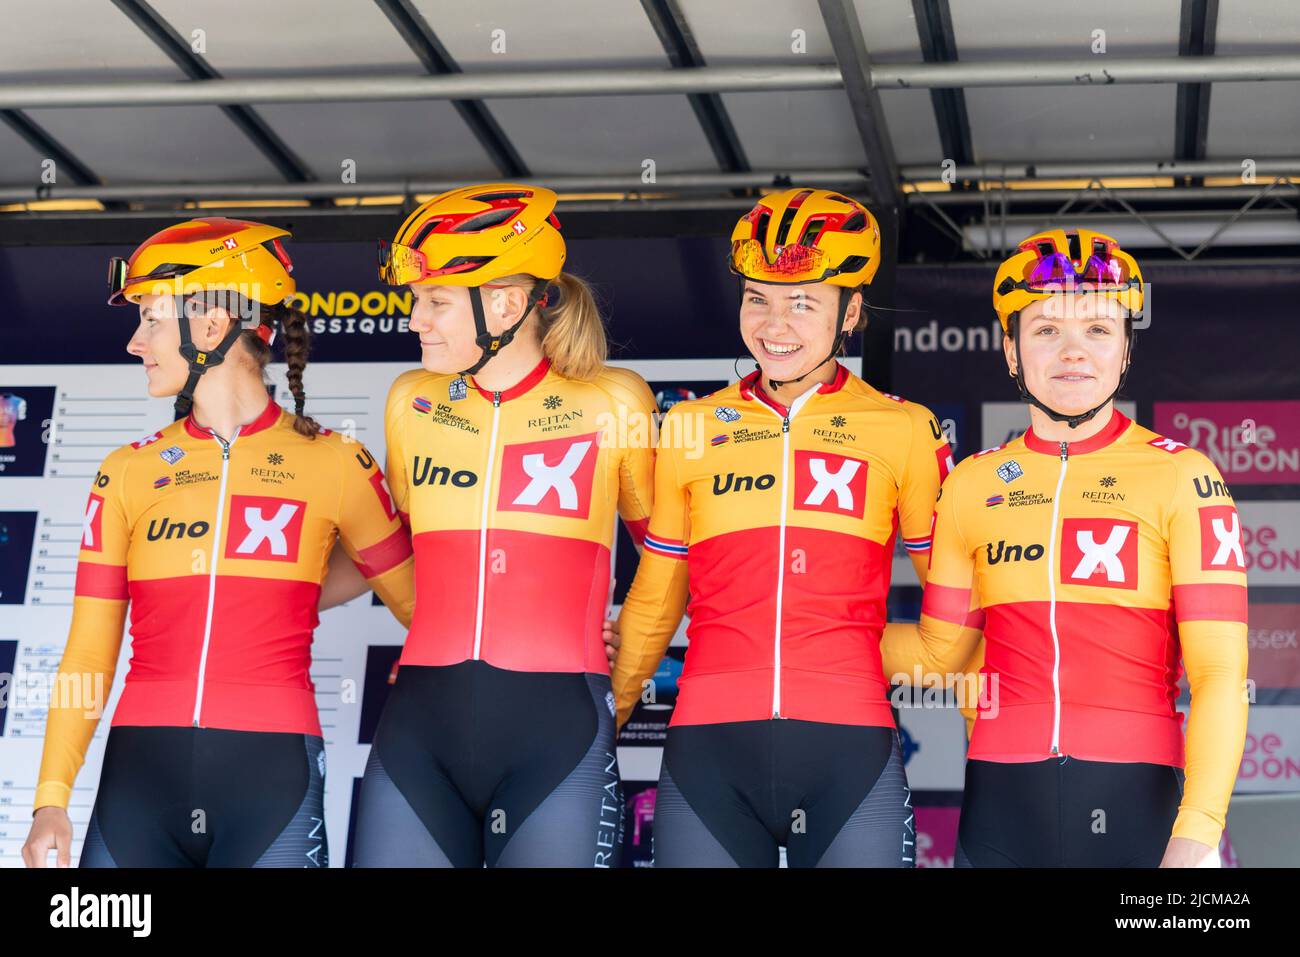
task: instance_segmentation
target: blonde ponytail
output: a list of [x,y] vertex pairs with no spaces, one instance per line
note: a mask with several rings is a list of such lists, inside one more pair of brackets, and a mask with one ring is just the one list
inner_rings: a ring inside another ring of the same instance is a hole
[[[560,302],[556,305],[537,309],[537,332],[543,354],[557,373],[567,378],[588,381],[595,379],[604,367],[608,356],[607,337],[597,304],[590,286],[582,278],[563,272],[550,283],[560,289]],[[491,286],[518,286],[530,290],[537,279],[525,273],[493,280]]]

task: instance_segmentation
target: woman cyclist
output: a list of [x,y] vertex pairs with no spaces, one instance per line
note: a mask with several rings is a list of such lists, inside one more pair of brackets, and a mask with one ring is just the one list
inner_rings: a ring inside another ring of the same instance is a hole
[[421,205],[381,249],[381,279],[413,292],[410,329],[419,337],[422,367],[400,376],[389,394],[386,423],[388,469],[394,500],[411,529],[416,563],[416,607],[395,682],[378,726],[360,792],[355,857],[358,866],[611,866],[620,844],[622,803],[614,747],[614,709],[601,622],[608,603],[611,546],[619,514],[640,543],[651,510],[654,400],[644,381],[629,372],[605,368],[606,340],[599,314],[586,283],[562,271],[566,250],[550,189],[491,183],[452,190]]
[[[790,866],[913,866],[914,834],[908,791],[878,649],[896,535],[900,531],[924,582],[932,508],[951,453],[929,410],[876,390],[835,361],[846,339],[864,320],[863,292],[880,266],[880,233],[873,215],[856,201],[827,190],[793,189],[765,196],[735,226],[729,262],[741,285],[740,333],[759,368],[739,382],[704,399],[679,402],[665,415],[655,473],[655,507],[638,572],[618,619],[621,642],[613,678],[620,722],[625,722],[658,665],[690,599],[689,647],[665,747],[655,813],[655,866],[777,866],[783,844]],[[703,424],[711,438],[702,449],[678,447],[670,438],[688,433],[687,416]]]
[[[1130,368],[1134,319],[1143,313],[1144,287],[1138,264],[1111,238],[1092,231],[1052,229],[1025,239],[997,272],[992,299],[1003,328],[1007,366],[1030,410],[1030,428],[1022,437],[964,460],[948,478],[939,501],[920,626],[890,626],[884,644],[886,673],[947,673],[967,659],[981,622],[987,646],[980,708],[968,754],[956,863],[969,866],[1213,866],[1246,733],[1246,578],[1240,524],[1231,494],[1213,463],[1202,453],[1134,424],[1113,406]],[[1176,700],[1180,657],[1193,695],[1185,739]]]
[[[410,545],[371,453],[305,417],[302,378],[310,337],[303,316],[284,305],[295,289],[281,228],[233,219],[202,217],[152,235],[128,260],[112,260],[109,303],[138,305],[141,320],[126,349],[143,362],[151,397],[176,396],[177,421],[108,455],[96,475],[85,512],[70,632],[49,711],[33,824],[22,854],[28,866],[43,866],[52,848],[61,867],[70,864],[69,795],[110,689],[129,605],[133,656],[107,740],[98,792],[81,857],[81,866],[326,866],[328,856],[323,814],[324,754],[309,664],[322,577],[336,538],[398,618],[409,622],[413,600]],[[269,398],[264,372],[279,330],[296,410],[290,415]]]

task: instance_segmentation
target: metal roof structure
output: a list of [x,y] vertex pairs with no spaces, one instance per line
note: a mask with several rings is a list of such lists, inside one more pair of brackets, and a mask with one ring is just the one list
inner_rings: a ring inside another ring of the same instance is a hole
[[0,241],[31,241],[33,224],[156,215],[191,208],[293,207],[297,219],[398,206],[467,181],[539,181],[560,190],[566,207],[608,212],[733,214],[759,191],[793,183],[833,186],[868,199],[883,217],[957,255],[989,256],[1042,220],[1067,215],[1112,228],[1126,243],[1164,246],[1188,260],[1211,246],[1259,249],[1300,246],[1300,3],[1267,0],[804,0],[366,0],[0,0]]

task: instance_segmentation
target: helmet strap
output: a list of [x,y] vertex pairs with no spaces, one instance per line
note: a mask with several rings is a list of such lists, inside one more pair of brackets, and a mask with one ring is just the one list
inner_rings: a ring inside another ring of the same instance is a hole
[[475,341],[481,352],[479,360],[470,367],[460,372],[461,376],[475,374],[505,347],[510,343],[527,318],[533,307],[539,303],[545,305],[547,288],[549,284],[548,280],[537,279],[529,295],[526,306],[520,319],[513,325],[497,336],[488,331],[485,313],[482,302],[481,287],[473,287],[470,291],[471,306],[475,323],[476,336]]
[[186,303],[199,297],[182,294],[175,297],[181,345],[179,351],[189,364],[189,374],[185,385],[177,395],[174,406],[175,417],[179,418],[187,414],[192,407],[194,392],[201,376],[209,369],[222,363],[227,353],[243,330],[238,317],[232,317],[232,328],[214,350],[200,351],[193,342],[190,331],[189,318],[186,314]]
[[1020,349],[1020,330],[1017,316],[1014,344],[1016,360],[1016,371],[1014,377],[1020,393],[1021,400],[1037,408],[1054,421],[1067,423],[1069,429],[1076,429],[1081,424],[1090,420],[1118,396],[1124,388],[1131,363],[1134,341],[1131,325],[1131,319],[1126,320],[1127,334],[1127,341],[1124,366],[1115,390],[1103,401],[1088,411],[1075,415],[1065,414],[1051,408],[1030,393],[1025,382]]

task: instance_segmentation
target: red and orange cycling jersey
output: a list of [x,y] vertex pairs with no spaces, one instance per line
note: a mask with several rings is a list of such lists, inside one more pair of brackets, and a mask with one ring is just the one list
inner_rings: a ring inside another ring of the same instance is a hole
[[977,634],[963,625],[982,625],[986,646],[981,703],[969,751],[969,758],[1018,763],[1062,755],[1097,761],[1184,765],[1184,736],[1175,702],[1181,662],[1186,664],[1195,707],[1186,735],[1187,788],[1174,834],[1216,845],[1245,737],[1247,593],[1241,525],[1230,493],[1212,462],[1202,453],[1136,425],[1116,410],[1098,435],[1068,444],[1043,440],[1032,429],[1019,439],[963,460],[946,482],[936,512],[934,543],[919,632],[890,629],[884,644],[886,671],[910,671],[916,661],[939,673],[963,664]]
[[[672,724],[720,723],[781,717],[853,725],[893,726],[879,652],[895,537],[900,530],[908,550],[922,560],[928,547],[932,512],[939,485],[951,464],[951,452],[935,418],[924,407],[881,393],[839,365],[833,381],[806,391],[788,409],[765,396],[757,373],[707,398],[677,403],[665,416],[656,468],[656,503],[641,563],[619,620],[622,643],[613,678],[620,721],[625,721],[668,646],[690,597],[689,645]],[[695,423],[703,424],[703,442],[685,443]]]
[[327,430],[311,438],[294,430],[294,417],[272,402],[227,442],[188,417],[108,455],[96,476],[85,512],[70,632],[49,714],[35,806],[65,805],[105,702],[66,692],[73,686],[109,692],[130,604],[132,657],[112,725],[205,727],[250,731],[321,734],[309,665],[321,583],[336,538],[399,619],[409,622],[413,603],[411,545],[385,486],[382,471],[364,446]]
[[620,514],[639,545],[649,516],[653,494],[653,396],[639,375],[609,367],[590,383],[562,377],[544,360],[513,388],[497,393],[482,390],[472,378],[414,370],[400,376],[389,393],[386,418],[389,478],[397,506],[410,524],[416,559],[417,608],[399,664],[435,666],[476,659],[512,671],[608,673],[601,633],[609,596],[611,547]]

